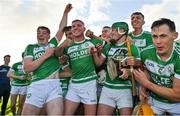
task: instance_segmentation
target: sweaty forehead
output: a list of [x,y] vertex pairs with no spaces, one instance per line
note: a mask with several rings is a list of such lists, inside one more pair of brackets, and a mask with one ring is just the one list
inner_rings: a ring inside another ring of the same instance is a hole
[[143,16],[139,14],[134,14],[130,17],[133,18],[138,17],[139,18],[143,18]]
[[72,25],[78,24],[83,25],[85,24],[80,21],[75,21],[71,23],[73,24]]
[[36,31],[38,32],[48,32],[46,31],[48,30],[44,29],[41,28]]

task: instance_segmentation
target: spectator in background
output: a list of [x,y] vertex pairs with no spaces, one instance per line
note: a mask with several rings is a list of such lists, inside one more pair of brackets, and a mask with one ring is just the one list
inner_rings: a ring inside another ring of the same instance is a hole
[[10,62],[10,55],[5,55],[4,58],[4,64],[0,66],[0,98],[3,98],[3,102],[1,108],[1,115],[5,115],[6,108],[10,94],[11,87],[10,85],[10,81],[8,77],[7,78],[7,74],[10,68],[9,64]]

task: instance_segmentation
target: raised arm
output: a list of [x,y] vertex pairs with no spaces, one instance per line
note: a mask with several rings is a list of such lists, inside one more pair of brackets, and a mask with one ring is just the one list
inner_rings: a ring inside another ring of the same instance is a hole
[[58,39],[60,42],[62,38],[64,33],[63,30],[66,25],[67,25],[68,15],[68,14],[72,8],[72,5],[71,4],[67,4],[65,9],[64,10],[63,16],[59,25],[59,28],[56,34],[57,39]]
[[62,44],[61,44],[56,48],[55,49],[55,53],[54,53],[56,57],[59,57],[63,55],[64,48],[65,48],[71,45],[73,41],[70,39],[66,38]]

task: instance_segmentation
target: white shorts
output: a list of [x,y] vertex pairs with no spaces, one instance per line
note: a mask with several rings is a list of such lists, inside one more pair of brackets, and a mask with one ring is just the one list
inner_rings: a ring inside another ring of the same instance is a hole
[[132,94],[131,89],[111,89],[104,86],[102,90],[99,102],[99,104],[104,104],[112,107],[115,108],[116,108],[116,105],[118,109],[119,109],[127,107],[131,108],[133,107],[132,100]]
[[9,92],[13,95],[26,95],[27,93],[27,86],[13,86],[12,84],[11,88],[11,92]]
[[164,114],[166,112],[170,113],[172,115],[180,115],[180,101],[179,103],[175,103],[171,104],[158,101],[159,100],[154,99],[151,97],[149,97],[148,103],[150,104],[152,109],[153,109],[154,113],[160,115]]
[[25,103],[33,105],[38,107],[41,108],[43,107],[43,105],[52,100],[58,98],[62,98],[62,90],[59,84],[59,79],[44,79],[46,80],[41,80],[36,82],[32,82],[30,85],[29,87],[28,85],[28,90]]
[[82,83],[71,83],[69,84],[69,88],[67,93],[66,98],[67,99],[71,101],[79,103],[81,102],[85,104],[97,104],[97,93],[96,80],[93,80],[93,81]]

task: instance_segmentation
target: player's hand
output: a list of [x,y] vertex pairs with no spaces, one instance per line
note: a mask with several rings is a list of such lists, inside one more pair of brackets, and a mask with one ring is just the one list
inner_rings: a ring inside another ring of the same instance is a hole
[[96,46],[95,46],[97,50],[98,55],[100,55],[102,51],[103,47],[104,46],[100,44],[96,44]]
[[97,51],[96,47],[89,47],[89,54],[92,55],[96,53],[97,53]]
[[133,56],[128,56],[126,60],[126,65],[131,66],[135,66],[136,62],[136,58]]
[[23,76],[19,76],[20,81],[21,80],[25,80],[26,78]]
[[148,79],[148,73],[140,69],[134,69],[133,72],[136,82],[137,80],[140,84],[140,85],[146,88],[148,88],[148,87],[150,84],[151,83]]
[[62,66],[63,65],[67,64],[67,62],[69,59],[70,58],[66,55],[61,55],[63,56],[59,57],[59,62]]
[[66,14],[70,12],[70,11],[73,7],[72,8],[72,4],[68,3],[70,4],[67,4],[65,9],[64,12],[65,14],[66,12]]
[[103,45],[101,44],[96,44],[96,46],[95,46],[98,52],[101,52],[103,48]]
[[31,81],[33,79],[31,78],[26,78],[26,80]]
[[123,68],[121,69],[122,75],[121,75],[118,77],[124,80],[127,80],[129,76],[129,72],[128,69]]
[[49,57],[53,55],[54,55],[55,48],[47,48],[44,55],[48,58]]
[[88,29],[85,34],[87,37],[92,38],[93,38],[94,34],[91,30]]

